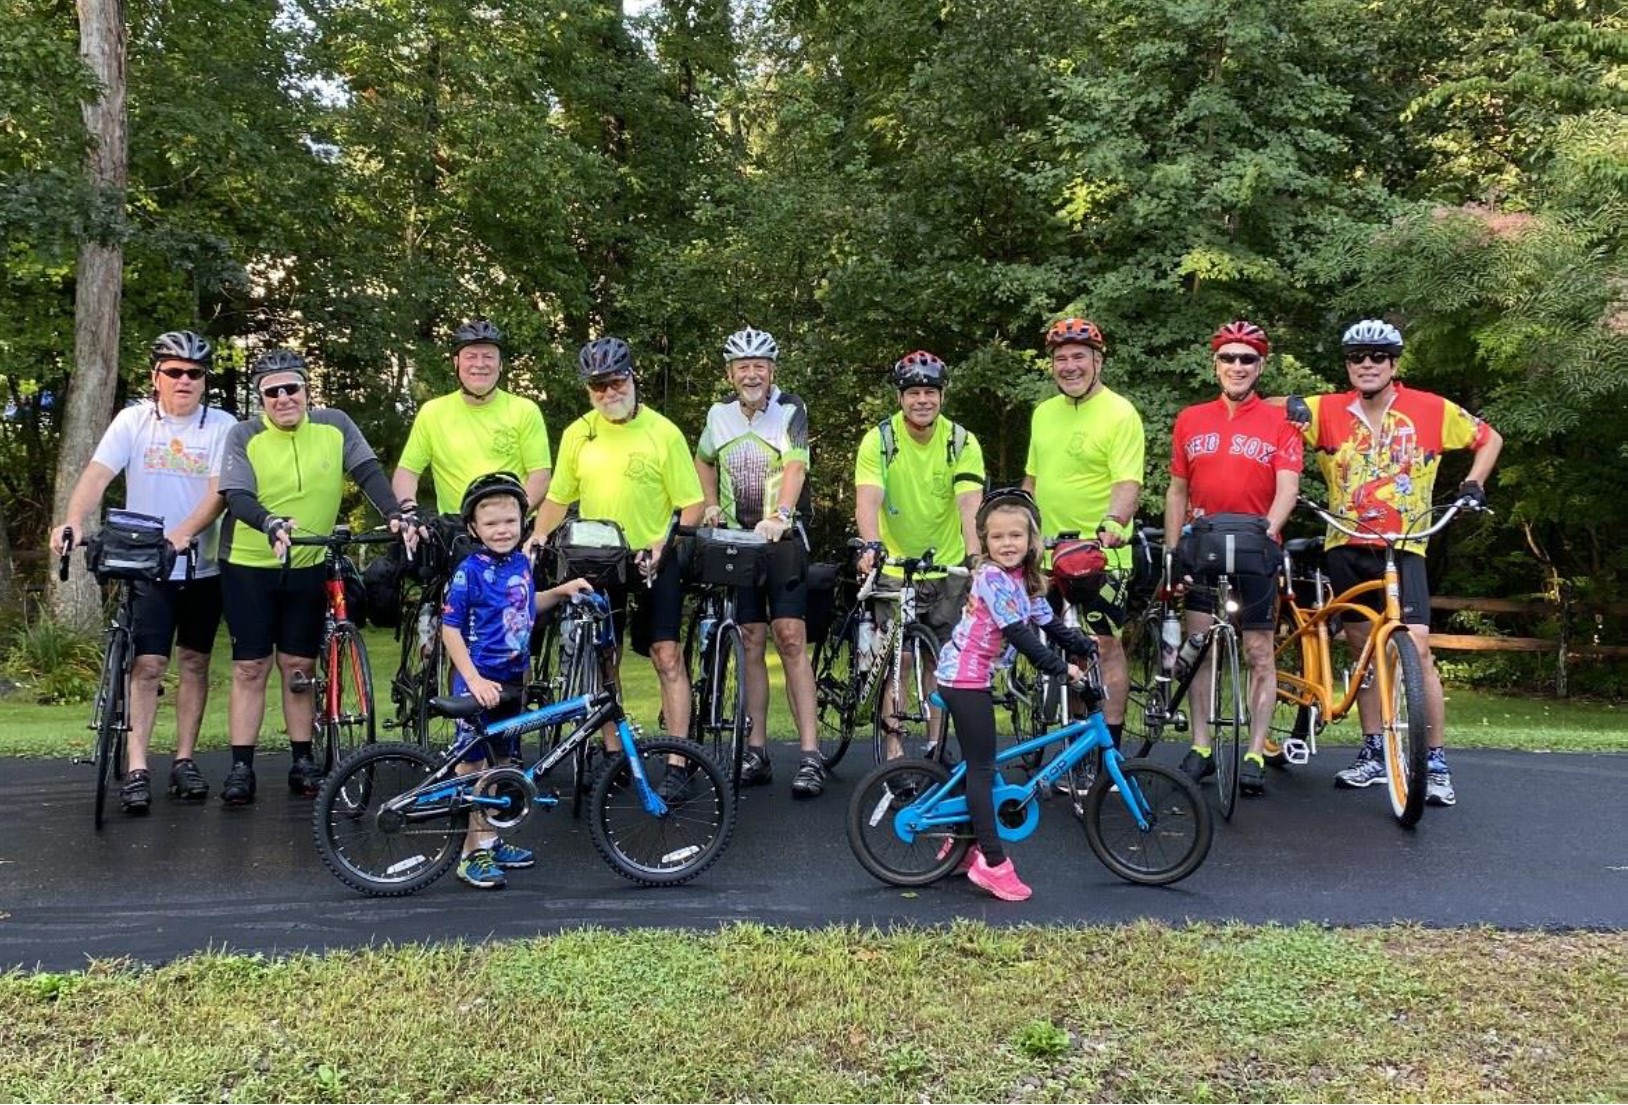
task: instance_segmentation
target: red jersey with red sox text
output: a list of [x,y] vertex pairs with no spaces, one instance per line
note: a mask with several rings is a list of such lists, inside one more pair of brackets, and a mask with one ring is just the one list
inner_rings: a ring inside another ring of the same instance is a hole
[[1171,473],[1188,482],[1188,519],[1223,513],[1267,514],[1276,493],[1278,471],[1300,472],[1303,462],[1302,435],[1287,418],[1282,407],[1270,405],[1254,393],[1232,411],[1224,398],[1188,407],[1179,414],[1174,426]]

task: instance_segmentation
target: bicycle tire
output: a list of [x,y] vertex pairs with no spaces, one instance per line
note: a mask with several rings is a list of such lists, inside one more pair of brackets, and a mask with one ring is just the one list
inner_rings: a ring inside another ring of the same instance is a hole
[[853,635],[854,613],[850,613],[833,624],[831,631],[817,645],[813,656],[819,749],[822,761],[828,772],[841,761],[850,747],[854,734],[854,716],[857,705],[857,684]]
[[114,781],[121,779],[128,708],[128,654],[131,644],[127,631],[121,627],[110,630],[94,713],[96,738],[94,757],[95,776],[94,827],[98,831],[104,826],[107,795]]
[[430,715],[428,701],[441,693],[443,656],[437,607],[429,588],[415,592],[404,589],[401,617],[395,634],[401,646],[398,664],[390,686],[390,696],[396,713],[383,724],[385,728],[401,734],[401,738],[415,741],[424,749],[451,747],[452,727],[449,721]]
[[[321,668],[317,685],[322,690],[322,699],[318,704],[318,722],[323,732],[323,774],[330,773],[348,755],[363,746],[376,743],[376,729],[371,668],[365,643],[359,630],[350,625],[341,625],[335,632],[333,641],[324,649],[319,662]],[[337,685],[337,714],[325,716],[331,689]]]
[[1128,797],[1112,788],[1112,777],[1104,768],[1086,798],[1084,828],[1089,846],[1106,868],[1124,880],[1142,885],[1168,885],[1191,875],[1206,860],[1213,838],[1213,819],[1209,806],[1194,783],[1179,771],[1151,761],[1137,759],[1120,761],[1121,772],[1140,797],[1150,826],[1143,831],[1130,810]]
[[[929,702],[929,690],[938,655],[938,642],[931,632],[919,624],[904,626],[900,647],[903,659],[891,718],[885,711],[888,685],[892,680],[892,671],[882,673],[883,686],[877,695],[873,718],[873,755],[878,764],[894,759],[936,759],[943,750],[936,746],[933,719],[936,712]],[[890,757],[889,720],[893,723],[901,749],[900,755]],[[942,729],[943,722],[940,717],[937,728]]]
[[712,740],[711,746],[703,745],[735,790],[739,790],[745,749],[752,722],[749,713],[744,675],[746,659],[744,642],[739,626],[721,624],[714,637],[709,678],[709,724]]
[[723,772],[699,746],[689,740],[663,739],[638,743],[637,752],[651,786],[664,785],[667,772],[681,772],[685,780],[682,791],[668,802],[668,812],[659,817],[649,815],[640,797],[626,749],[610,759],[605,770],[597,777],[590,800],[589,834],[602,857],[619,875],[644,886],[672,886],[692,880],[717,861],[729,844],[736,816],[735,796]]
[[881,882],[903,887],[918,887],[932,884],[954,870],[972,845],[970,821],[955,828],[920,834],[910,843],[900,837],[895,827],[895,814],[916,797],[948,780],[952,771],[938,761],[897,759],[873,768],[856,787],[850,799],[846,819],[847,837],[851,849],[862,867]]
[[318,851],[329,870],[343,883],[369,896],[385,897],[410,895],[438,880],[458,862],[467,826],[467,811],[447,812],[445,816],[414,825],[392,826],[392,819],[379,817],[384,803],[420,785],[443,762],[412,743],[394,742],[368,745],[342,761],[323,781],[313,805],[313,831]]
[[[569,664],[561,700],[599,693],[602,683],[598,656],[593,645],[587,623],[580,621],[575,625],[575,639],[567,656],[562,650],[561,665]],[[592,752],[598,739],[597,734],[590,734],[571,754],[572,776],[571,810],[573,819],[581,820],[585,803],[592,788]],[[565,737],[565,726],[555,726],[551,745]]]
[[1132,623],[1132,630],[1125,644],[1129,673],[1125,732],[1138,741],[1135,758],[1147,757],[1163,736],[1168,721],[1170,682],[1162,677],[1162,614],[1158,606],[1153,606],[1149,614]]
[[1215,765],[1218,803],[1223,819],[1230,822],[1235,809],[1239,792],[1239,776],[1242,732],[1248,725],[1246,698],[1240,679],[1238,644],[1236,634],[1223,627],[1213,635],[1210,716],[1208,720],[1213,761]]
[[1387,783],[1393,814],[1400,825],[1411,828],[1417,824],[1424,812],[1428,769],[1428,724],[1423,665],[1407,629],[1399,627],[1387,636],[1384,648],[1384,662],[1391,667],[1392,694],[1389,701],[1381,700]]

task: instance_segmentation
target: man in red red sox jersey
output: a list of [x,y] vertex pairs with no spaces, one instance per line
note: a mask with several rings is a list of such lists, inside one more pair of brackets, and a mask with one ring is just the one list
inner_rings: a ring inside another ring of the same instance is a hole
[[[1281,542],[1281,530],[1295,504],[1303,459],[1302,436],[1280,406],[1270,405],[1254,392],[1271,345],[1263,329],[1240,319],[1221,327],[1211,339],[1213,363],[1222,392],[1218,399],[1188,407],[1179,414],[1174,427],[1170,482],[1165,509],[1166,541],[1178,548],[1183,526],[1197,518],[1225,514],[1264,516],[1271,540]],[[1251,670],[1250,711],[1250,746],[1239,769],[1238,787],[1245,796],[1265,793],[1264,750],[1276,696],[1274,641],[1278,594],[1276,571],[1281,556],[1270,556],[1253,565],[1243,565],[1235,578],[1243,649]],[[1210,654],[1206,653],[1204,665],[1191,684],[1193,745],[1180,766],[1196,782],[1215,772],[1208,729]],[[1210,624],[1214,603],[1212,593],[1190,590],[1185,602],[1185,633],[1202,632]]]

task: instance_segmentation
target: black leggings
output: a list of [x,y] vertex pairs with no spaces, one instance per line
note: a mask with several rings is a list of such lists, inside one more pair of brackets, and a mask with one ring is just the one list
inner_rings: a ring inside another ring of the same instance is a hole
[[965,786],[968,808],[975,836],[987,864],[997,866],[1006,860],[997,828],[992,793],[996,747],[994,707],[990,690],[940,687],[939,692],[947,705],[967,771]]

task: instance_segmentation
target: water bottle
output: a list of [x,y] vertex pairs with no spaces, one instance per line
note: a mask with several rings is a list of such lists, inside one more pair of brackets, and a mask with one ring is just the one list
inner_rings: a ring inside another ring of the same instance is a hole
[[1160,673],[1168,680],[1175,668],[1178,651],[1182,642],[1180,622],[1178,615],[1173,611],[1167,611],[1161,622]]
[[862,613],[859,618],[856,629],[856,662],[860,671],[869,670],[874,658],[875,636],[875,626],[873,620],[868,613]]
[[1197,663],[1206,641],[1206,635],[1201,632],[1190,636],[1184,641],[1176,658],[1174,677],[1177,682],[1185,679]]
[[431,650],[431,643],[434,630],[434,614],[432,605],[424,602],[420,607],[416,627],[416,637],[421,656],[428,656]]
[[716,619],[709,616],[701,619],[699,625],[699,645],[701,651],[705,650],[716,626]]

